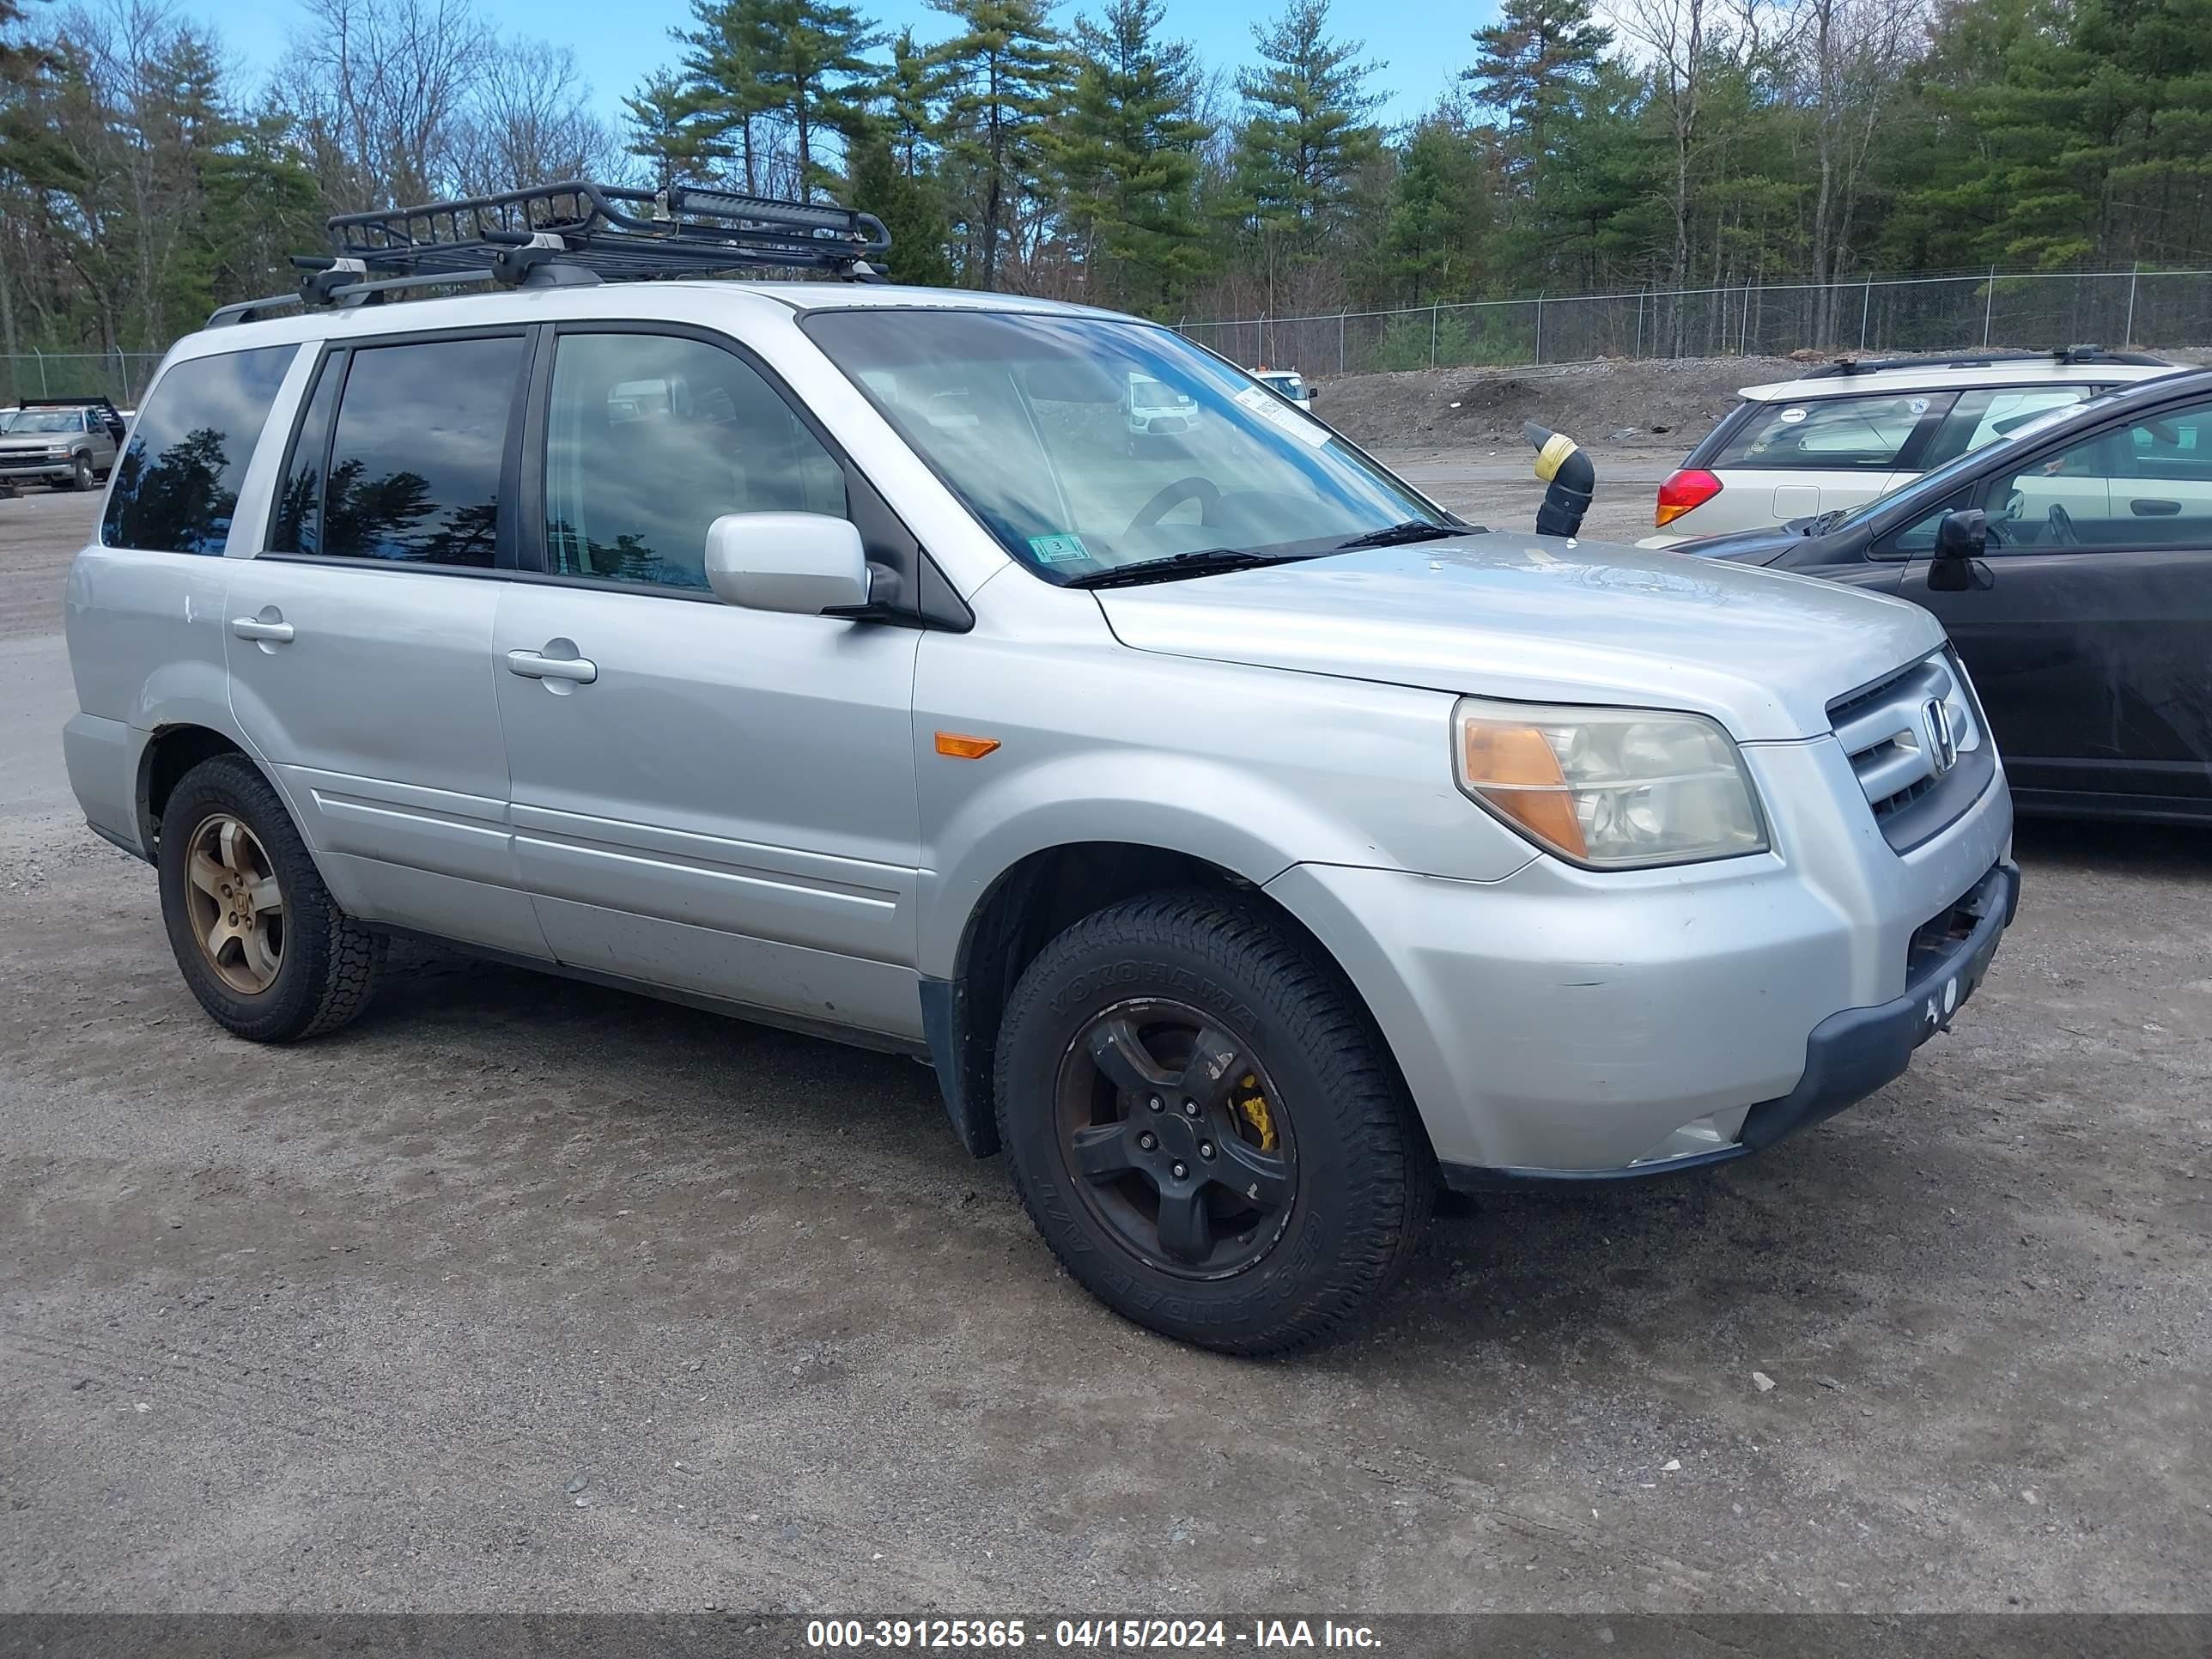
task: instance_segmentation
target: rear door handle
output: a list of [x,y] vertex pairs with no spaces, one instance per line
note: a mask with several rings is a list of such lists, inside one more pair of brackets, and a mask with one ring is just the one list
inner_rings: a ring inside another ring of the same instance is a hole
[[2181,502],[2173,500],[2138,498],[2130,501],[2130,509],[2135,516],[2142,517],[2178,516],[2181,511]]
[[559,680],[586,684],[593,683],[598,676],[595,662],[580,658],[551,658],[531,650],[520,649],[508,652],[505,657],[509,672],[523,678]]
[[274,643],[287,643],[295,639],[295,630],[291,623],[279,620],[264,620],[252,617],[239,617],[230,622],[231,631],[239,639]]

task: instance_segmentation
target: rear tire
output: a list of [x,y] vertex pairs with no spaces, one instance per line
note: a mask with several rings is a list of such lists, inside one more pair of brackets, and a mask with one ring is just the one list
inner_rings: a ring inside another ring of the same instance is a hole
[[265,777],[241,755],[222,755],[198,764],[178,783],[163,811],[159,848],[159,884],[167,932],[185,981],[210,1018],[236,1035],[256,1042],[288,1042],[337,1030],[356,1018],[371,999],[386,941],[346,915],[330,894],[281,800]]
[[1140,896],[1089,916],[1052,940],[1024,974],[1007,1006],[999,1042],[995,1091],[1000,1133],[1024,1206],[1070,1273],[1115,1312],[1161,1334],[1224,1352],[1259,1355],[1333,1339],[1372,1310],[1409,1261],[1427,1219],[1437,1179],[1432,1155],[1379,1036],[1334,965],[1247,899],[1201,890]]

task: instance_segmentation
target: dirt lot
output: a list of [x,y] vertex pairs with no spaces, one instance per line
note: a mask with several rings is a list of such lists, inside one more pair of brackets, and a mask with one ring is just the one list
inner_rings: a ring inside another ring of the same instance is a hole
[[[1567,432],[1589,448],[1601,444],[1671,451],[1675,463],[1734,404],[1739,387],[1799,378],[1822,360],[1808,358],[1747,356],[1656,360],[1607,359],[1531,368],[1437,369],[1321,379],[1316,410],[1353,440],[1365,446],[1400,447],[1443,444],[1464,450],[1518,447],[1526,421]],[[2180,348],[2158,354],[2181,366],[2212,362],[2212,349]]]
[[[283,1052],[228,1040],[190,1002],[161,936],[152,874],[85,833],[68,803],[53,733],[73,703],[58,634],[60,573],[88,517],[83,500],[40,495],[0,510],[0,1608],[836,1607],[916,1610],[2120,1609],[2212,1605],[2212,837],[2112,830],[2024,831],[2027,900],[1987,988],[1960,1027],[1879,1097],[1753,1161],[1643,1190],[1503,1198],[1443,1221],[1377,1328],[1317,1357],[1249,1364],[1176,1348],[1117,1322],[1058,1273],[992,1165],[957,1151],[921,1067],[599,991],[421,951],[404,956],[372,1014],[341,1036]],[[1453,475],[1462,507],[1508,504],[1484,457],[1437,449],[1411,464]]]

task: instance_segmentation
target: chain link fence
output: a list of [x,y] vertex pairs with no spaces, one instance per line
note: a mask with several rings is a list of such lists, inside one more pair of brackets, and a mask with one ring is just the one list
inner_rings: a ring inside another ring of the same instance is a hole
[[23,398],[106,396],[119,408],[135,408],[162,358],[160,352],[53,353],[33,351],[0,355],[0,407],[12,407]]
[[[1839,351],[1900,353],[1990,348],[2046,349],[2077,343],[2173,348],[2212,345],[2212,269],[1966,275],[1820,283],[1765,284],[1557,296],[1279,318],[1184,321],[1181,331],[1237,362],[1321,374],[1482,366],[1506,367],[1617,358],[1781,355],[1820,343]],[[0,353],[0,408],[25,397],[106,395],[119,407],[135,407],[161,358],[158,352],[53,353]]]
[[1815,344],[1859,353],[1905,353],[1991,347],[2046,349],[2077,343],[2173,347],[2212,344],[2212,269],[2096,272],[1974,274],[1831,283],[1760,284],[1678,290],[1648,290],[1437,305],[1402,310],[1181,323],[1181,331],[1224,356],[1249,367],[1285,368],[1320,374],[1481,366],[1507,367],[1598,359],[1783,355]]

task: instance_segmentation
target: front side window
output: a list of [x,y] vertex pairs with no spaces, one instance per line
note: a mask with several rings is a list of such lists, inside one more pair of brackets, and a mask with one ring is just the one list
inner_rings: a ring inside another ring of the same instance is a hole
[[[500,481],[515,390],[525,358],[525,340],[516,336],[399,343],[352,350],[339,391],[313,545],[295,549],[325,556],[487,568],[494,563],[500,507]],[[292,477],[296,479],[314,422],[311,417],[295,453]]]
[[[811,336],[1014,558],[1051,581],[1096,580],[1121,568],[1197,551],[1297,558],[1413,525],[1433,534],[1450,533],[1450,521],[1410,489],[1335,438],[1329,429],[1164,327],[1099,319],[974,311],[886,307],[813,313],[805,323]],[[1133,411],[1174,410],[1168,434]]]
[[118,460],[102,521],[101,539],[109,547],[217,556],[223,553],[242,477],[297,347],[288,345],[188,359],[174,363],[153,389]]
[[727,514],[795,511],[845,518],[848,507],[843,468],[771,386],[744,361],[726,349],[690,338],[621,332],[562,334],[555,347],[544,481],[548,556],[556,574],[696,590],[705,590],[704,550],[707,531],[715,519]]
[[2203,547],[2212,541],[2212,403],[2156,416],[2049,452],[1996,479],[1986,499],[1994,544],[2013,551]]
[[1778,469],[1822,471],[1893,471],[1909,440],[1931,410],[1948,402],[1948,396],[1918,392],[1827,397],[1768,404],[1759,408],[1727,441],[1711,464],[1716,468]]

